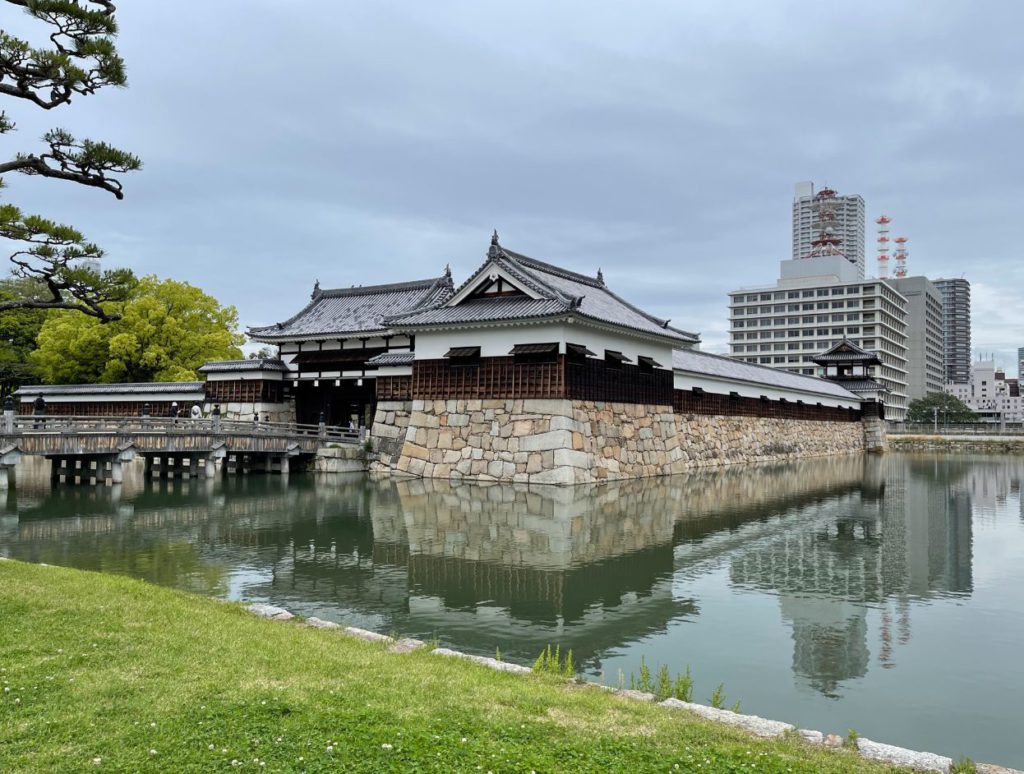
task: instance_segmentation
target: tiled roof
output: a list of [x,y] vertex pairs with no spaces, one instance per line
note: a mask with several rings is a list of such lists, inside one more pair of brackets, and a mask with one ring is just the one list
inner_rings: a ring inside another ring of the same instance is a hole
[[383,367],[412,365],[415,356],[413,352],[385,352],[374,357],[368,360],[366,366]]
[[824,352],[814,358],[814,363],[823,365],[841,362],[851,362],[862,363],[866,365],[877,364],[881,362],[875,354],[863,349],[849,340],[844,338]]
[[191,392],[203,395],[205,382],[200,381],[188,382],[121,383],[97,384],[45,385],[22,386],[14,394],[20,397],[41,395],[45,398],[82,394],[117,394],[150,395]]
[[287,372],[288,368],[282,360],[275,358],[250,358],[248,359],[208,362],[197,370],[201,373],[214,373],[244,371],[270,371]]
[[696,373],[725,379],[826,395],[830,397],[851,400],[860,399],[838,383],[816,377],[808,376],[740,361],[736,359],[707,353],[692,349],[673,351],[673,369]]
[[420,326],[448,326],[462,323],[552,318],[570,314],[686,343],[696,343],[699,339],[698,335],[670,327],[667,321],[651,316],[617,296],[606,287],[601,276],[590,277],[536,260],[501,247],[495,236],[492,241],[487,260],[455,294],[475,282],[488,266],[495,265],[540,298],[504,297],[470,299],[455,306],[439,305],[408,313],[397,313],[386,317],[387,323],[397,328]]
[[249,329],[249,336],[255,340],[269,342],[351,334],[366,334],[386,331],[384,316],[434,306],[447,300],[452,292],[451,276],[447,273],[441,277],[410,282],[327,290],[315,289],[310,303],[292,318],[274,325]]
[[874,391],[889,392],[889,389],[882,384],[869,378],[861,378],[859,379],[844,379],[836,382],[845,388],[851,391],[864,392]]

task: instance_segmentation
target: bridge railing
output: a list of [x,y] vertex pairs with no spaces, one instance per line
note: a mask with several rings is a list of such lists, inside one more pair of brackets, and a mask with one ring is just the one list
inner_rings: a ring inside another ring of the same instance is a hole
[[937,424],[933,422],[915,423],[891,423],[887,429],[890,434],[939,435],[1024,435],[1024,423],[1015,423],[1007,422],[1003,424],[979,422],[969,423],[944,423],[940,420]]
[[334,427],[314,424],[245,421],[212,417],[197,418],[181,417],[39,415],[17,414],[0,420],[0,435],[108,433],[159,433],[183,435],[198,433],[237,436],[261,436],[300,439],[317,439],[324,443],[357,444],[365,440],[365,430]]

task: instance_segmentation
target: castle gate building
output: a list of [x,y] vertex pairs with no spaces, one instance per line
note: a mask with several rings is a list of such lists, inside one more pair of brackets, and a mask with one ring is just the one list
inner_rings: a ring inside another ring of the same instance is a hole
[[288,398],[294,402],[296,422],[316,424],[322,418],[330,426],[370,426],[376,406],[378,370],[370,361],[380,355],[412,352],[415,343],[414,336],[393,331],[384,322],[384,317],[431,307],[447,299],[453,290],[451,276],[447,271],[443,276],[418,281],[323,290],[316,283],[309,303],[293,317],[274,325],[249,329],[252,340],[278,346],[280,358],[287,367],[285,386]]

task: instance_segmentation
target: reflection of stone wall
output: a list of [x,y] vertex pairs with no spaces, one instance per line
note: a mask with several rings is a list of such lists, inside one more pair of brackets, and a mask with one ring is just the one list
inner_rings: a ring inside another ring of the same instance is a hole
[[[676,514],[674,509],[665,507],[666,488],[627,482],[615,487],[596,487],[579,490],[531,490],[519,487],[497,486],[484,488],[428,480],[397,482],[406,537],[411,554],[424,554],[546,569],[565,569],[578,564],[602,560],[658,546],[670,546]],[[375,516],[375,534],[379,531]]]
[[[420,477],[506,481],[535,484],[578,484],[613,479],[642,478],[740,462],[783,460],[861,451],[864,447],[863,427],[857,422],[828,422],[756,417],[734,417],[674,414],[671,407],[585,401],[525,399],[413,401],[398,461],[389,451],[390,464],[399,471]],[[373,433],[380,437],[401,438],[400,413],[395,411],[393,428],[389,419],[391,412],[379,412]]]

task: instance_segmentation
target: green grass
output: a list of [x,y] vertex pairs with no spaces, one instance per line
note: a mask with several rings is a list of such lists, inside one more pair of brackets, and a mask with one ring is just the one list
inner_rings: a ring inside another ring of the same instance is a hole
[[588,771],[841,772],[884,771],[844,751],[817,750],[791,740],[762,742],[682,713],[622,698],[546,675],[515,676],[423,652],[391,656],[379,646],[295,624],[260,620],[236,606],[112,576],[0,560],[0,771],[105,771],[206,772],[219,770],[380,772],[385,771]]

